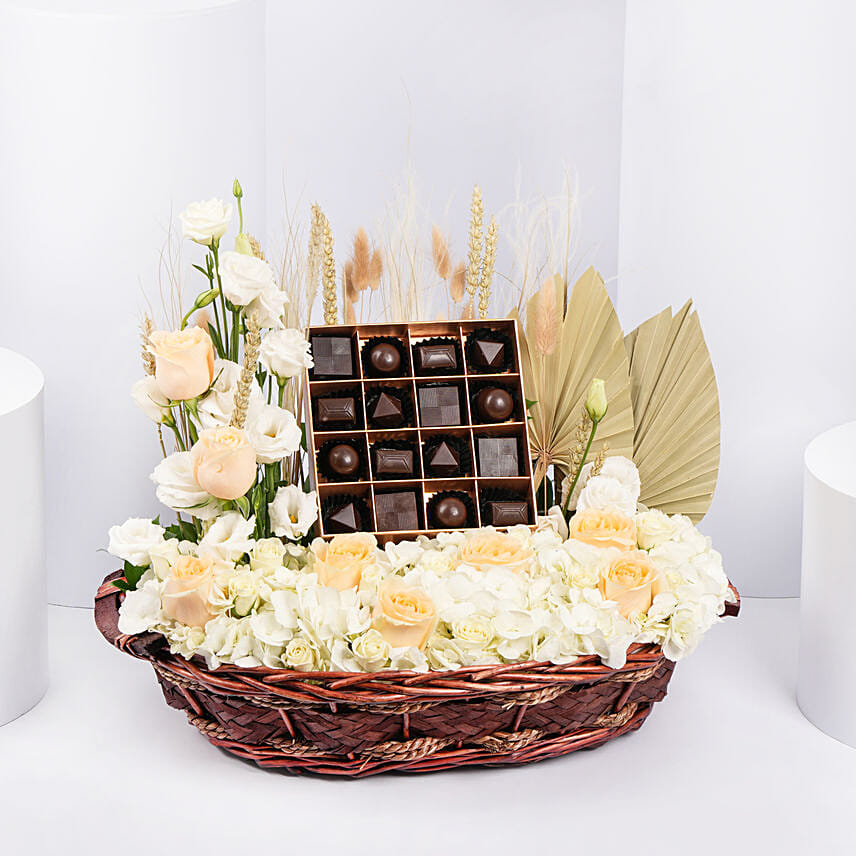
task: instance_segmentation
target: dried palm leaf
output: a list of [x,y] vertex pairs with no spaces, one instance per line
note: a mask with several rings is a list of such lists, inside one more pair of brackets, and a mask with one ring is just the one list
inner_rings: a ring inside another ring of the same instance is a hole
[[641,502],[666,512],[687,514],[695,523],[709,510],[717,480],[720,445],[720,419],[718,393],[714,371],[698,318],[689,301],[673,316],[670,307],[644,322],[626,337],[625,344],[630,363],[631,389],[635,421],[633,459],[639,469],[642,486]]
[[633,448],[634,425],[631,398],[629,365],[623,334],[611,301],[600,276],[591,267],[580,277],[568,296],[566,284],[559,278],[556,299],[559,316],[556,344],[551,353],[545,353],[537,346],[540,291],[527,302],[525,331],[521,324],[520,356],[526,397],[536,402],[529,408],[531,453],[536,462],[535,480],[538,485],[551,464],[566,472],[570,467],[570,455],[580,414],[593,378],[598,377],[605,381],[609,403],[608,413],[598,428],[597,439],[608,442],[612,454],[630,456]]

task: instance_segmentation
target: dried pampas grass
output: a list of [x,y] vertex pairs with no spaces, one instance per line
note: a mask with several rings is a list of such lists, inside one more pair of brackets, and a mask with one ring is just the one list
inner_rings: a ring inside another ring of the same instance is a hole
[[466,263],[462,261],[455,266],[448,283],[449,293],[454,303],[458,303],[464,298],[466,291]]
[[358,291],[364,291],[369,287],[371,276],[371,267],[372,255],[368,236],[364,228],[359,228],[355,236],[353,246],[352,269],[352,278],[354,287]]
[[447,240],[437,225],[432,228],[432,252],[434,267],[437,274],[441,279],[445,281],[449,279],[452,273],[452,267],[448,244]]

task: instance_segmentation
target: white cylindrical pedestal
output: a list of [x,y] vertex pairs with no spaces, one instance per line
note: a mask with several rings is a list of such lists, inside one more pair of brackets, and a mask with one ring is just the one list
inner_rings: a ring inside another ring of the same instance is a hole
[[[128,390],[141,375],[138,323],[149,308],[163,324],[159,281],[169,298],[169,275],[158,267],[169,224],[189,202],[217,196],[229,201],[234,177],[240,177],[245,193],[245,225],[262,238],[264,231],[264,0],[0,0],[0,177],[0,232],[3,236],[0,271],[3,294],[0,341],[37,361],[46,375],[48,583],[50,601],[68,605],[90,605],[97,584],[116,564],[104,551],[109,527],[131,516],[155,515],[160,509],[148,476],[161,456],[153,426],[134,406]],[[178,238],[171,250],[183,253],[176,270],[182,277],[185,303],[207,285],[189,264],[202,258],[199,247]],[[238,222],[223,240],[229,247]]]
[[35,364],[12,351],[0,347],[0,472],[2,476],[0,495],[0,543],[4,544],[0,564],[0,588],[5,606],[0,624],[0,725],[10,721],[33,707],[44,695],[48,682],[47,639],[47,610],[44,551],[44,479],[43,374]]
[[828,431],[815,438],[806,449],[803,512],[803,534],[798,703],[805,716],[822,731],[856,748],[856,659],[853,648],[854,610],[856,606],[856,433],[856,422],[850,422]]

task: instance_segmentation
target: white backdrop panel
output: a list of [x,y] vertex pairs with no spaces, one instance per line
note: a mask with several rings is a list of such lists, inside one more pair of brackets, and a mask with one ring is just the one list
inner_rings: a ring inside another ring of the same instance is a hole
[[249,198],[247,209],[258,232],[264,229],[264,3],[260,0],[226,3],[197,1],[138,3],[0,3],[0,173],[4,178],[0,202],[0,282],[5,306],[0,318],[0,342],[33,358],[44,369],[47,436],[46,469],[47,556],[50,599],[63,604],[90,604],[97,583],[116,561],[97,550],[106,545],[108,526],[132,515],[155,514],[158,508],[148,476],[159,454],[153,428],[130,401],[129,386],[141,375],[136,326],[146,305],[141,286],[152,296],[157,310],[157,263],[172,208],[175,216],[189,200],[229,195],[234,174],[240,175]]
[[851,102],[856,59],[851,42],[856,20],[856,7],[843,2],[744,3],[734,0],[681,3],[676,0],[631,0],[627,3],[620,217],[619,309],[627,329],[671,303],[676,306],[694,296],[718,374],[723,421],[721,474],[713,509],[702,526],[724,554],[728,571],[745,595],[794,596],[799,590],[802,450],[817,431],[856,416],[852,332],[856,306],[851,253],[856,212],[856,126]]

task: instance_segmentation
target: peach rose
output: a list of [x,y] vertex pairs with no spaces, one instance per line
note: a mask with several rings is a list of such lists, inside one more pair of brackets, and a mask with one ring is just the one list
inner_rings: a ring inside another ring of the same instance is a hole
[[599,585],[600,592],[607,599],[618,603],[619,612],[627,618],[636,613],[645,612],[651,607],[654,594],[653,588],[658,576],[657,569],[644,551],[634,550],[627,553],[614,560],[602,576]]
[[187,555],[181,555],[171,567],[170,574],[166,581],[162,600],[164,613],[176,621],[189,626],[202,627],[214,616],[210,608],[209,599],[213,582],[213,559],[207,558],[203,559]]
[[609,509],[588,509],[575,514],[570,523],[570,538],[598,547],[613,547],[623,550],[630,550],[636,548],[636,527],[633,519],[617,511]]
[[256,453],[243,431],[233,427],[220,427],[202,431],[191,450],[194,476],[199,486],[214,497],[224,500],[233,500],[245,494],[254,483],[257,475]]
[[496,532],[485,532],[469,536],[459,550],[460,561],[483,571],[501,567],[517,572],[527,569],[531,564],[533,557],[533,550],[514,535]]
[[214,348],[209,333],[195,326],[174,332],[156,331],[150,335],[151,350],[155,358],[155,379],[162,393],[171,400],[185,400],[197,397],[206,391],[212,383],[214,375]]
[[316,572],[320,584],[342,591],[358,586],[364,569],[375,563],[377,554],[376,548],[377,544],[375,537],[365,533],[338,534],[329,542],[318,539],[313,543],[311,549],[315,559],[312,569]]
[[434,604],[422,589],[406,587],[401,581],[392,579],[382,584],[378,592],[378,601],[374,609],[372,625],[393,648],[410,647],[423,648],[435,625],[436,619]]

